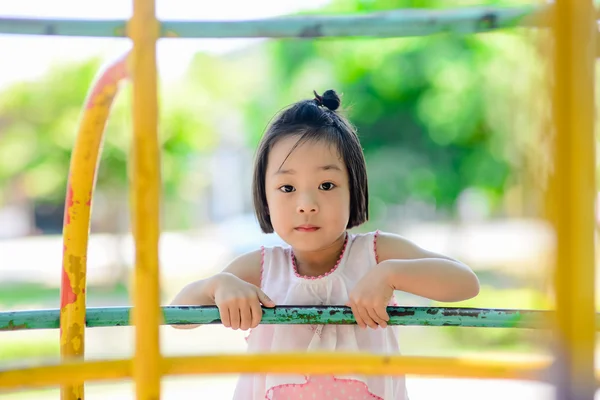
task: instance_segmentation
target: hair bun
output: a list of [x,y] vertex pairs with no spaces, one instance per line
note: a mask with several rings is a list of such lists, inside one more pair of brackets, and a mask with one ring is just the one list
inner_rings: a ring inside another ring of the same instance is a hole
[[332,111],[337,110],[341,104],[341,100],[337,93],[333,90],[327,90],[320,96],[314,91],[315,99],[319,105],[323,106],[327,108]]

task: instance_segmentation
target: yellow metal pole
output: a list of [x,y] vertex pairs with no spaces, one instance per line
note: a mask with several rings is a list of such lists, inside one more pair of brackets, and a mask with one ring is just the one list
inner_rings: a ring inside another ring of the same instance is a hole
[[[89,91],[79,128],[71,160],[65,207],[65,215],[63,225],[63,256],[61,290],[60,337],[60,350],[62,359],[82,358],[84,354],[84,342],[86,303],[86,285],[87,245],[89,235],[92,195],[95,183],[96,169],[98,163],[100,145],[113,100],[118,91],[119,83],[127,77],[124,56],[102,70]],[[84,398],[84,389],[83,384],[61,387],[61,400],[75,400]]]
[[554,37],[554,58],[553,115],[556,138],[555,149],[554,192],[558,197],[555,201],[556,207],[555,224],[557,239],[557,253],[555,279],[557,317],[557,400],[593,400],[595,391],[594,370],[595,336],[594,273],[594,201],[596,189],[595,173],[594,102],[594,91],[595,13],[592,0],[556,0],[553,29]]
[[160,301],[159,296],[159,266],[158,261],[160,185],[160,162],[157,129],[158,115],[156,51],[156,42],[159,35],[159,24],[155,16],[155,0],[133,0],[133,16],[130,22],[129,35],[133,42],[133,48],[131,60],[131,77],[133,84],[133,112],[132,181],[130,196],[132,204],[132,226],[135,243],[135,283],[133,293],[134,306],[132,312],[133,321],[136,328],[136,342],[133,372],[138,400],[156,400],[160,398],[160,364],[161,358],[159,344]]
[[[369,375],[420,375],[453,378],[511,379],[533,381],[541,379],[547,375],[546,370],[550,365],[549,361],[514,362],[502,360],[490,360],[442,357],[386,356],[371,354],[351,354],[329,353],[316,354],[304,353],[286,353],[282,354],[224,355],[164,357],[159,364],[162,375],[235,374],[240,373],[313,374],[351,374],[355,373]],[[86,381],[102,381],[128,378],[132,376],[131,360],[98,360],[83,362],[66,362],[59,365],[31,367],[0,372],[0,389],[18,388],[22,389]]]

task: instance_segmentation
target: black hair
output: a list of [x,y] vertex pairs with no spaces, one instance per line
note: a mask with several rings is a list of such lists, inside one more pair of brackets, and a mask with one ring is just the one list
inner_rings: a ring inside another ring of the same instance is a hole
[[348,174],[350,193],[350,213],[347,229],[358,226],[368,220],[368,185],[365,161],[363,151],[356,130],[346,118],[336,111],[341,105],[341,99],[334,90],[327,90],[321,96],[314,92],[316,98],[309,100],[302,100],[286,108],[277,115],[268,127],[259,144],[255,160],[253,176],[253,200],[255,213],[263,233],[273,233],[273,228],[268,210],[265,188],[266,172],[269,152],[277,141],[287,136],[296,135],[301,136],[290,153],[300,144],[309,140],[324,140],[334,145],[344,161]]

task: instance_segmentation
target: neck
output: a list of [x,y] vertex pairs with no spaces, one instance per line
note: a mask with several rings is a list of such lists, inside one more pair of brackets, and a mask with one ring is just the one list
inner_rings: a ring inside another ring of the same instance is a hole
[[337,263],[343,251],[347,233],[345,232],[327,247],[314,251],[306,252],[293,250],[293,256],[295,260],[297,271],[300,275],[309,276],[320,276],[330,271]]

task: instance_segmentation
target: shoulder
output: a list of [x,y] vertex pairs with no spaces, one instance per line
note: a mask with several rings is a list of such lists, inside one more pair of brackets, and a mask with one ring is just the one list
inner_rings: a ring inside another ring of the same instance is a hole
[[397,234],[379,231],[375,232],[375,241],[377,257],[379,262],[391,259],[409,259],[432,258],[441,258],[456,261],[451,258],[422,248],[413,242]]
[[228,272],[247,282],[260,287],[261,279],[261,274],[264,252],[264,248],[259,248],[259,249],[243,254],[237,257],[229,263],[223,272]]

